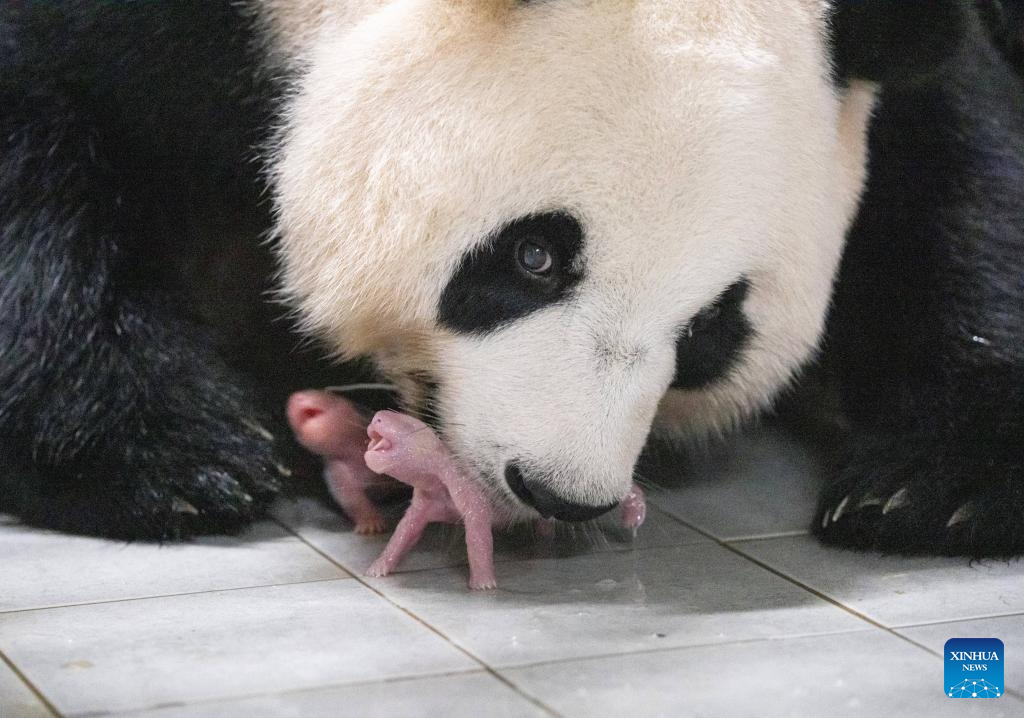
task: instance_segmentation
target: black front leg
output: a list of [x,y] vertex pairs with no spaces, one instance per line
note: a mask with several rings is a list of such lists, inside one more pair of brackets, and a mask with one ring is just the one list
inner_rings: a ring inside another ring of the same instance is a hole
[[827,358],[841,382],[843,406],[852,427],[812,527],[829,544],[891,552],[1010,557],[1024,551],[1024,85],[974,21],[962,40],[960,54],[931,77],[913,84],[886,88],[881,94],[871,137],[870,180],[860,213],[851,231],[830,319]]
[[19,85],[12,94],[0,92],[0,270],[0,511],[13,513],[29,523],[69,531],[133,539],[175,539],[198,533],[237,531],[258,515],[280,486],[271,424],[256,406],[254,392],[218,357],[210,337],[195,323],[185,318],[175,300],[139,269],[148,250],[153,213],[139,200],[136,184],[112,164],[101,126],[61,95],[36,86],[27,96]]
[[[900,426],[880,417],[873,427],[854,430],[837,461],[833,481],[822,497],[813,528],[826,543],[889,553],[962,555],[973,557],[1006,557],[1024,554],[1024,390],[1024,375],[989,376],[993,389],[1003,388],[1004,392],[961,397],[944,407],[930,406],[924,413],[906,405],[891,407],[890,418],[898,415],[903,422]],[[955,396],[948,387],[934,386],[932,390],[947,397]],[[986,384],[986,378],[979,373],[976,378]]]
[[282,479],[275,454],[277,428],[254,401],[255,391],[223,364],[200,329],[156,308],[160,302],[151,297],[124,297],[111,295],[96,314],[78,302],[71,305],[81,313],[62,322],[53,314],[37,316],[18,329],[3,321],[4,337],[18,354],[4,352],[5,375],[15,378],[0,398],[0,448],[5,459],[0,466],[0,511],[14,513],[27,523],[66,531],[130,539],[174,540],[196,534],[236,532],[258,517],[279,488]]

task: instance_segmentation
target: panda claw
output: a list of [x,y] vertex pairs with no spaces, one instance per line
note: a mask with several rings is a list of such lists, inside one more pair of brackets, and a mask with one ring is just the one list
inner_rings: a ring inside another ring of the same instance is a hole
[[958,524],[965,522],[973,518],[976,512],[973,505],[969,503],[965,503],[954,512],[947,523],[945,528],[951,528]]
[[882,510],[883,515],[886,515],[893,511],[902,507],[909,503],[907,487],[903,487],[892,495],[885,504]]
[[882,506],[883,500],[879,497],[868,494],[859,502],[855,508],[858,510],[874,506]]
[[174,512],[177,513],[192,515],[199,515],[199,511],[193,504],[182,498],[175,496],[172,501],[171,507]]
[[831,521],[835,523],[839,521],[844,513],[850,500],[850,495],[846,495],[838,504],[831,517]]

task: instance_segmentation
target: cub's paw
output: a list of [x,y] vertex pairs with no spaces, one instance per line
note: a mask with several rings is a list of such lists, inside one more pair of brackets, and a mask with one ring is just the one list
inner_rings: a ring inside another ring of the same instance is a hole
[[862,438],[848,448],[845,458],[838,463],[833,483],[824,491],[812,529],[825,543],[845,547],[880,551],[888,553],[958,555],[973,557],[1004,557],[1024,554],[1024,465],[1019,448],[906,436]]
[[471,576],[468,584],[470,589],[474,591],[487,591],[497,589],[497,582],[495,577],[492,572],[491,574],[483,576]]
[[376,516],[363,516],[354,522],[354,532],[359,535],[365,535],[369,536],[382,534],[387,531],[387,524],[385,518],[378,513]]

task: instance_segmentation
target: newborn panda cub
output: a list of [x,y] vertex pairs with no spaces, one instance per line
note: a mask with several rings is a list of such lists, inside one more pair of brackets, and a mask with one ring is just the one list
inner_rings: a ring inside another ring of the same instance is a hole
[[[416,418],[393,411],[379,411],[368,424],[354,404],[327,391],[312,390],[294,393],[289,400],[287,414],[298,441],[308,449],[323,457],[325,478],[331,494],[354,523],[356,532],[363,534],[383,532],[385,521],[367,495],[367,488],[376,483],[378,475],[388,475],[414,488],[412,501],[382,554],[367,570],[367,576],[388,576],[419,540],[428,523],[464,523],[470,572],[469,585],[472,590],[496,588],[493,563],[492,514],[490,503],[473,478],[459,466],[446,446],[431,428]],[[635,484],[620,504],[622,526],[635,531],[643,523],[646,513],[645,497]]]

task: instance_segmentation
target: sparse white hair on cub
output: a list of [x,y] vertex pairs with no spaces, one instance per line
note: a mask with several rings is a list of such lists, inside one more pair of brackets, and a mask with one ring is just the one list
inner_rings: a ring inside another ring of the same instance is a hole
[[[866,126],[874,98],[870,87],[836,88],[831,81],[822,3],[811,0],[545,0],[367,0],[311,3],[302,10],[270,0],[266,10],[284,51],[301,60],[276,159],[277,232],[285,289],[308,327],[346,355],[368,354],[411,396],[419,390],[411,375],[428,373],[440,387],[435,409],[447,441],[511,515],[529,515],[502,480],[505,463],[515,460],[544,473],[551,488],[573,502],[597,505],[620,499],[630,486],[634,464],[653,424],[665,436],[680,436],[722,428],[765,404],[816,351],[845,234],[864,180]],[[515,218],[547,211],[568,211],[584,227],[583,277],[570,300],[536,311],[485,334],[462,334],[440,326],[437,316],[441,295],[463,258]],[[666,392],[674,374],[676,338],[695,314],[741,276],[750,282],[743,309],[753,331],[742,355],[729,374],[705,389]]]

